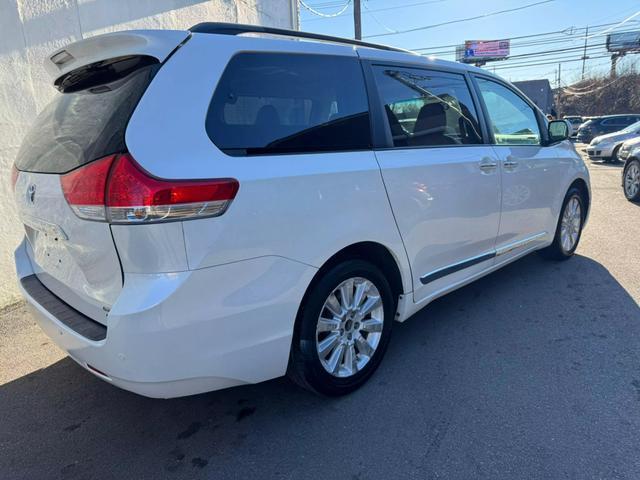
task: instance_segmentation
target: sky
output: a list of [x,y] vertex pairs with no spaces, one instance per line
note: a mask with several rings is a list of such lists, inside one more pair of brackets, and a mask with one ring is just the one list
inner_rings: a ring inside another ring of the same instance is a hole
[[[605,47],[606,31],[627,18],[640,11],[640,0],[546,0],[486,0],[482,1],[460,0],[362,0],[362,30],[363,40],[400,47],[412,50],[421,49],[420,53],[433,54],[438,58],[455,60],[455,48],[450,45],[463,44],[465,40],[487,40],[509,38],[551,32],[557,33],[543,36],[511,40],[511,55],[525,55],[533,53],[548,52],[543,56],[526,56],[504,62],[491,62],[484,67],[511,81],[548,78],[553,86],[557,86],[558,63],[561,62],[561,85],[567,86],[581,79],[583,47],[585,42],[585,27],[590,26],[587,55],[593,57],[585,61],[587,74],[608,74],[611,61]],[[300,30],[353,38],[353,4],[348,0],[302,0],[306,4],[324,15],[336,15],[348,3],[346,10],[338,16],[323,18],[300,6]],[[404,33],[393,33],[526,6],[539,3],[516,11]],[[624,56],[618,63],[619,69],[623,70],[640,63],[640,53]],[[640,30],[640,14],[613,31]],[[562,52],[553,52],[562,49],[573,49]]]

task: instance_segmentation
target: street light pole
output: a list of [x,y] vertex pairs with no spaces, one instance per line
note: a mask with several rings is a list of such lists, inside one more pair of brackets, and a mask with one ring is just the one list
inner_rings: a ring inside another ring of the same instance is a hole
[[354,34],[356,40],[362,40],[361,17],[361,0],[354,0]]

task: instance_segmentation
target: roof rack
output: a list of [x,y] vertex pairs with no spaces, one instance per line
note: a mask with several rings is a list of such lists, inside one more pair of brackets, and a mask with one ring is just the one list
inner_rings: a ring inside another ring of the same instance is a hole
[[360,46],[369,48],[415,54],[415,53],[404,49],[338,37],[320,34],[277,28],[244,24],[239,24],[219,22],[203,22],[193,26],[188,30],[194,33],[220,34],[227,35],[238,35],[246,33],[261,33],[309,39]]

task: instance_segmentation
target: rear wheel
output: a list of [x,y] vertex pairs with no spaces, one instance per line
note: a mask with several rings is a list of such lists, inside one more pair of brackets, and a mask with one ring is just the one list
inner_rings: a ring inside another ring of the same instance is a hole
[[349,260],[334,266],[312,286],[300,310],[295,331],[288,374],[292,380],[307,389],[330,396],[344,395],[358,388],[368,380],[378,366],[385,352],[390,337],[395,308],[392,291],[385,277],[379,269],[364,260]]
[[623,175],[623,187],[625,196],[627,200],[635,202],[640,201],[640,160],[632,160],[626,163]]
[[566,194],[561,211],[556,230],[553,243],[548,247],[540,251],[545,257],[556,260],[565,260],[571,257],[574,253],[578,245],[581,235],[583,223],[586,215],[586,207],[584,199],[579,189],[572,187]]

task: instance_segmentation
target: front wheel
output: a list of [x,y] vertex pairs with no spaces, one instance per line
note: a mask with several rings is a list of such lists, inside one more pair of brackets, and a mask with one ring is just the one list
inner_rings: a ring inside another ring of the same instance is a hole
[[305,299],[298,316],[294,337],[288,374],[292,380],[307,389],[330,396],[344,395],[358,388],[368,380],[380,363],[390,338],[395,308],[395,302],[388,282],[380,270],[366,261],[357,259],[345,261],[331,268],[312,286]]
[[612,155],[609,159],[609,163],[610,163],[614,164],[619,162],[619,159],[618,154],[621,146],[620,145],[616,147],[615,147],[612,153]]
[[540,251],[545,257],[556,260],[565,260],[571,257],[574,253],[578,245],[581,235],[583,224],[586,217],[586,206],[583,197],[578,189],[574,187],[567,192],[564,200],[557,226],[553,242],[550,246]]
[[623,187],[625,196],[627,200],[635,202],[640,201],[640,160],[631,160],[626,164],[623,175]]

